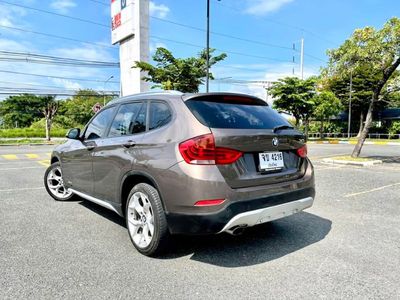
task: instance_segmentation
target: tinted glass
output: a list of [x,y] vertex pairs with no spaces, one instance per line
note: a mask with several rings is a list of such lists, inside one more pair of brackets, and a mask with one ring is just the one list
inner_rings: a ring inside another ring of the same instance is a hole
[[95,139],[99,138],[103,136],[107,127],[110,122],[115,110],[115,107],[111,107],[102,111],[97,114],[90,124],[89,124],[85,133],[85,139]]
[[110,128],[109,137],[128,135],[144,132],[146,128],[145,119],[146,121],[146,106],[143,102],[133,103],[125,104],[121,105],[114,119]]
[[265,104],[266,105],[260,105],[241,103],[229,103],[210,101],[189,100],[185,102],[188,107],[200,122],[205,125],[212,128],[227,128],[250,129],[271,129],[277,126],[284,125],[291,126],[290,123],[275,111]]
[[150,121],[149,130],[155,129],[163,126],[169,122],[171,120],[172,116],[171,112],[166,104],[161,102],[152,102],[150,108]]

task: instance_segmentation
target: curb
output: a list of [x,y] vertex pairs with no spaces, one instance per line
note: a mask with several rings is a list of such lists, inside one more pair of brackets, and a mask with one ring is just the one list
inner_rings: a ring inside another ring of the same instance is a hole
[[384,163],[380,160],[374,160],[361,162],[353,161],[340,160],[336,160],[329,158],[325,158],[324,157],[323,162],[329,164],[349,165],[360,166],[364,167],[368,167],[380,164]]
[[[336,140],[332,140],[330,141],[307,141],[308,144],[347,144],[356,145],[357,143],[357,141],[348,141]],[[394,142],[380,142],[378,141],[374,142],[370,141],[367,141],[363,144],[372,145],[383,145],[400,146],[400,143]]]

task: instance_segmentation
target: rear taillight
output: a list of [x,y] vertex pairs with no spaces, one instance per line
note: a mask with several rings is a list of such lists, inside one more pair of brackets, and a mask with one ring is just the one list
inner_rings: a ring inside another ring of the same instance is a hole
[[307,157],[307,145],[303,145],[302,147],[297,149],[297,153],[300,157],[305,158]]
[[199,136],[181,143],[179,146],[179,150],[183,158],[186,162],[190,164],[205,165],[213,165],[230,164],[236,161],[242,156],[242,152],[236,150],[225,148],[215,146],[214,136],[210,134]]

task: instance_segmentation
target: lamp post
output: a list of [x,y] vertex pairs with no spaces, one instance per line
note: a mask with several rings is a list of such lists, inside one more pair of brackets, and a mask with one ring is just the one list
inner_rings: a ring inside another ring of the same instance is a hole
[[206,74],[206,91],[208,94],[209,90],[209,67],[210,59],[209,55],[210,55],[209,51],[210,35],[210,0],[207,0],[207,11],[206,15],[207,23],[207,30],[206,28],[207,33],[206,38],[206,69],[207,67]]
[[[206,17],[207,21],[206,38],[206,66],[207,70],[206,77],[206,92],[209,92],[209,80],[210,58],[210,0],[207,0],[207,10]],[[222,0],[218,0],[216,1],[220,1]]]
[[105,89],[106,83],[112,79],[113,78],[115,77],[113,75],[111,76],[104,82],[103,91],[103,106],[105,106],[106,102],[105,104],[106,100],[105,93]]

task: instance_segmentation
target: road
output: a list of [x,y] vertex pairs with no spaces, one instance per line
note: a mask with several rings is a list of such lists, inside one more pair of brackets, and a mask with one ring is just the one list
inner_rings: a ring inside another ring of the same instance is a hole
[[367,168],[325,165],[320,162],[323,157],[350,153],[352,145],[309,145],[309,154],[315,165],[317,193],[314,206],[305,212],[251,229],[238,237],[223,235],[207,237],[177,237],[170,255],[157,259],[144,257],[136,252],[129,239],[123,220],[115,214],[87,201],[61,203],[53,201],[43,188],[43,175],[51,150],[49,146],[0,147],[0,299],[58,299],[63,298],[100,299],[111,298],[170,299],[327,298],[348,299],[361,298],[400,299],[400,272],[400,146],[365,146],[362,154],[384,158],[384,165]]

